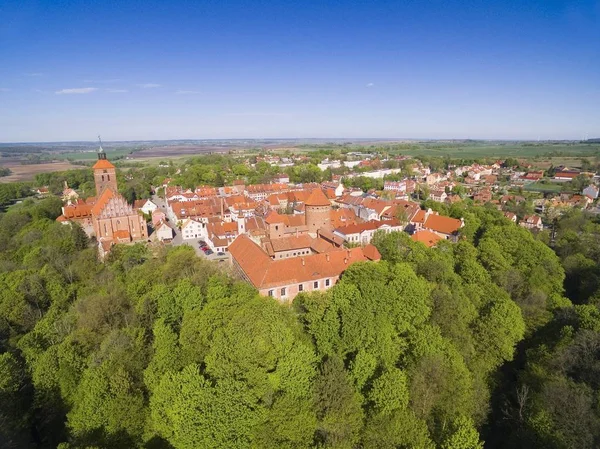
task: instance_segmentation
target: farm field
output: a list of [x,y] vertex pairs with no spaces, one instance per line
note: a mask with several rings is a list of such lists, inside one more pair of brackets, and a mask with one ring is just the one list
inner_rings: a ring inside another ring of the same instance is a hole
[[77,169],[89,169],[89,167],[79,165],[75,165],[68,162],[51,162],[47,163],[22,165],[16,162],[2,163],[3,166],[8,168],[12,171],[11,175],[4,177],[0,177],[0,183],[29,181],[33,180],[36,174]]
[[553,184],[545,184],[537,182],[528,185],[524,187],[524,190],[532,192],[552,193],[556,193],[561,192],[563,185],[559,183]]
[[[83,152],[74,152],[58,153],[52,156],[53,158],[62,160],[79,161],[92,161],[96,160],[98,156],[96,151],[85,151]],[[128,149],[121,150],[106,150],[107,157],[113,161],[126,156],[132,153],[132,150]]]
[[415,144],[389,145],[390,152],[398,153],[413,156],[430,156],[458,158],[504,158],[508,157],[519,158],[540,158],[550,157],[554,158],[563,157],[569,158],[576,157],[587,157],[600,155],[600,145],[592,144],[566,143],[540,143],[498,142],[450,143],[436,142],[420,142]]

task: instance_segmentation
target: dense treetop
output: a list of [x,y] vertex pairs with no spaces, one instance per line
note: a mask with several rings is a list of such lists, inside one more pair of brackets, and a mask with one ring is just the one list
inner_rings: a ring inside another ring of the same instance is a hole
[[425,448],[466,449],[488,447],[593,448],[600,443],[600,417],[598,410],[600,339],[598,223],[578,213],[560,220],[553,250],[539,237],[511,223],[496,210],[467,206],[450,211],[465,217],[466,224],[459,243],[444,242],[432,250],[401,233],[377,234],[373,240],[384,260],[354,264],[347,269],[339,283],[328,291],[299,295],[291,307],[264,297],[217,266],[197,257],[191,248],[151,249],[141,245],[117,246],[104,264],[97,262],[95,249],[79,227],[56,223],[61,201],[50,198],[15,205],[0,218],[0,446],[12,448]]

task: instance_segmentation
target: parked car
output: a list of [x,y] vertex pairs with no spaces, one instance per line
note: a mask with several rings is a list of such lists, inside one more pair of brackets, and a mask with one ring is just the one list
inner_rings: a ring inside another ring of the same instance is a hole
[[212,255],[214,252],[212,250],[208,249],[209,250],[205,251],[205,253],[208,257],[208,255]]
[[227,255],[223,252],[217,252],[217,256],[224,256]]
[[201,248],[204,253],[208,253],[206,252],[211,251],[210,248],[209,248],[206,246]]

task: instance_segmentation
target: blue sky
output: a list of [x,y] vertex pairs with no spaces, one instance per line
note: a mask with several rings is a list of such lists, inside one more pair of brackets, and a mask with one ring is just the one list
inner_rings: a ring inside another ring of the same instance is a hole
[[0,0],[0,141],[93,140],[98,133],[106,140],[218,138],[318,137],[569,139],[600,136],[600,0],[414,1],[246,1]]

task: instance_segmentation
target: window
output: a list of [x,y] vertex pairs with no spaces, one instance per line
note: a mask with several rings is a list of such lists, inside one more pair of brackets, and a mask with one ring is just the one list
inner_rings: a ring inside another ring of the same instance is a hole
[[271,297],[275,296],[274,295],[274,290],[269,290],[268,292],[268,296]]
[[330,286],[330,279],[326,279],[325,281],[325,285],[326,287]]
[[107,181],[110,181],[110,175],[107,175]]
[[298,290],[300,291],[298,292],[302,292],[303,290],[303,284],[299,284]]
[[284,287],[285,288],[281,288],[280,295],[282,297],[286,296],[286,288]]
[[318,289],[319,287],[319,283],[318,281],[314,281],[313,287],[314,289]]

